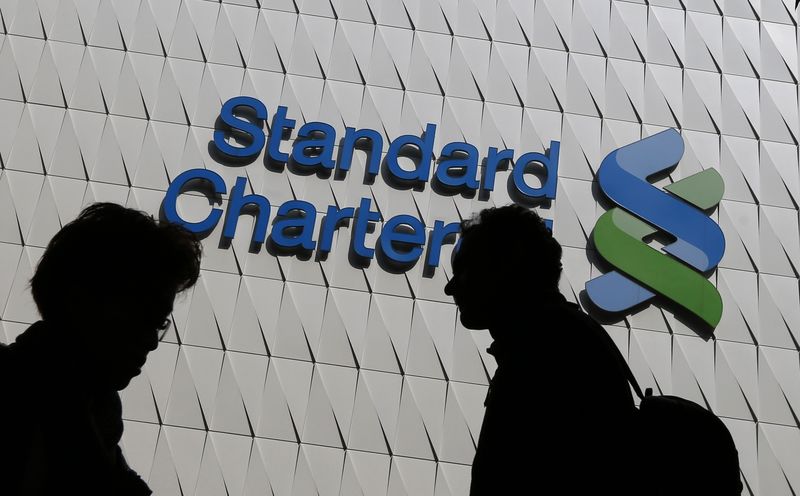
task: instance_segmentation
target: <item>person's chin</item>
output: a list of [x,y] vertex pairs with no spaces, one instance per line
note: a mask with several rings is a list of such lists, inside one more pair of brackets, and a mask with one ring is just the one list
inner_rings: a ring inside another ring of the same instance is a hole
[[127,387],[130,384],[131,378],[118,378],[113,381],[112,387],[117,391],[121,391]]
[[113,379],[113,387],[118,391],[125,389],[130,383],[133,379],[141,373],[141,369],[137,368],[137,369],[129,371],[125,374],[121,374]]

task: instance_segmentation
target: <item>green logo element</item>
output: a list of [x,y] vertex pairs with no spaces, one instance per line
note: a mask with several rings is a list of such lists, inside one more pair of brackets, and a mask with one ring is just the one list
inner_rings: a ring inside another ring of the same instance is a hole
[[[625,311],[660,294],[692,313],[714,329],[721,319],[723,304],[718,291],[705,275],[716,267],[724,254],[724,237],[718,225],[703,212],[717,206],[724,194],[724,182],[717,170],[709,169],[678,181],[661,190],[648,182],[648,177],[675,167],[683,153],[683,141],[677,131],[670,129],[612,152],[601,164],[598,181],[605,194],[618,205],[602,215],[595,226],[593,239],[600,256],[616,269],[586,283],[587,295],[598,307],[611,312]],[[652,247],[643,240],[659,232],[666,232],[676,239],[661,250]]]

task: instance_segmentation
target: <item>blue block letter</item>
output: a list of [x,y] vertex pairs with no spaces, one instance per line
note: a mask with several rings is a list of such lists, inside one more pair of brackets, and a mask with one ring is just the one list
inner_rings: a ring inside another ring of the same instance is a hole
[[[334,128],[328,124],[320,122],[309,122],[302,126],[298,132],[298,137],[303,138],[311,138],[298,141],[293,148],[292,153],[292,158],[297,164],[307,167],[312,167],[321,166],[326,169],[334,169],[335,163],[332,157],[335,143],[336,132]],[[311,154],[306,154],[307,149]],[[323,135],[321,138],[319,134]]]
[[[313,250],[316,244],[312,239],[316,217],[316,211],[314,206],[308,202],[297,200],[290,200],[281,205],[277,214],[277,220],[274,222],[271,234],[271,238],[274,243],[281,248],[288,249],[300,247],[304,250]],[[301,216],[288,216],[293,211],[299,211]],[[284,232],[288,229],[292,231],[288,234]]]
[[383,140],[381,134],[374,130],[368,129],[357,129],[347,126],[345,136],[340,146],[341,150],[338,166],[340,171],[349,171],[352,161],[353,153],[356,148],[364,148],[363,141],[369,140],[370,144],[369,159],[367,166],[368,173],[371,175],[378,175],[383,147]]
[[223,213],[222,209],[213,208],[208,216],[202,221],[193,223],[182,219],[177,211],[177,200],[179,195],[192,186],[196,189],[200,184],[193,185],[189,183],[205,181],[211,183],[213,195],[225,194],[227,190],[223,178],[215,172],[205,169],[190,169],[177,176],[169,186],[162,204],[163,212],[167,221],[180,225],[194,233],[203,233],[211,231],[217,224]]
[[352,248],[359,257],[370,259],[374,257],[374,249],[365,247],[365,239],[370,223],[378,221],[381,217],[379,212],[370,211],[371,201],[369,198],[361,198],[355,221],[352,237]]
[[[226,141],[226,130],[216,129],[213,135],[213,142],[218,151],[232,158],[245,158],[257,156],[263,148],[265,143],[265,136],[262,129],[263,121],[267,119],[267,107],[259,100],[251,97],[239,96],[230,99],[222,106],[219,117],[229,128],[229,133],[235,137],[244,135],[246,141],[251,143],[244,147],[233,146]],[[235,110],[243,107],[250,111],[258,122],[258,124],[240,118],[234,115]]]
[[[381,251],[392,261],[399,264],[408,264],[415,263],[419,258],[423,251],[422,246],[425,241],[425,229],[423,223],[416,217],[409,215],[398,215],[385,222],[379,240]],[[404,250],[398,250],[395,246],[396,243],[402,246]],[[408,226],[402,230],[397,230],[401,226]]]
[[[474,190],[478,188],[477,172],[479,153],[476,147],[470,144],[466,143],[453,142],[446,145],[441,152],[442,161],[437,168],[435,175],[438,181],[444,186],[455,189],[460,188],[464,188]],[[449,171],[455,171],[456,174],[451,175]]]
[[252,243],[260,244],[264,242],[266,238],[266,233],[271,209],[267,198],[261,195],[254,194],[244,195],[247,182],[246,177],[237,177],[236,183],[231,191],[222,235],[224,238],[231,239],[235,236],[235,232],[239,217],[246,206],[251,205],[257,208],[257,212],[255,216],[255,225],[253,235],[251,239]]
[[[558,176],[558,165],[560,142],[552,141],[548,155],[531,152],[523,155],[516,161],[512,172],[514,184],[518,192],[529,199],[537,199],[542,198],[555,199]],[[529,186],[525,183],[524,176],[529,165],[534,162],[542,165],[546,172],[546,177],[541,187],[535,188]]]
[[[401,181],[410,182],[427,182],[430,176],[430,165],[433,153],[433,146],[435,138],[436,129],[436,125],[432,124],[427,124],[423,137],[419,137],[412,135],[404,135],[399,137],[390,144],[386,158],[386,164],[390,173],[396,178]],[[414,171],[407,171],[402,168],[398,161],[401,151],[408,146],[412,146],[417,148],[419,155],[419,162]]]
[[294,128],[296,123],[295,119],[290,119],[286,118],[288,109],[284,106],[279,106],[273,117],[272,123],[270,129],[270,134],[268,142],[268,155],[271,160],[281,163],[285,163],[289,160],[289,155],[280,151],[280,143],[283,138],[284,130],[290,130]]

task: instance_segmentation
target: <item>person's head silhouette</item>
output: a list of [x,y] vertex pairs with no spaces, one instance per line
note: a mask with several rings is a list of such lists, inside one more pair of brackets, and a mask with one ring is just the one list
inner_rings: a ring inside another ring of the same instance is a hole
[[200,274],[201,245],[195,236],[179,226],[157,221],[147,214],[112,203],[96,203],[83,210],[77,219],[65,225],[51,240],[37,267],[31,283],[33,298],[43,319],[70,344],[64,353],[70,353],[92,377],[96,387],[121,390],[140,372],[148,353],[154,349],[170,324],[169,318],[176,294],[194,285]]
[[461,235],[452,259],[452,276],[445,288],[445,293],[453,297],[460,311],[461,322],[467,329],[489,329],[497,332],[511,319],[517,318],[523,312],[549,299],[558,292],[558,282],[561,272],[561,248],[537,213],[517,205],[485,209],[470,220],[462,222]]

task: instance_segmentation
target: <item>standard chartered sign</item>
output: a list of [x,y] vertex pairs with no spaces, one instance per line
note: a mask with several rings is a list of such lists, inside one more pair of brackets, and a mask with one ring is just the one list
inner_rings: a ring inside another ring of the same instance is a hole
[[[355,256],[371,260],[376,253],[394,266],[409,267],[418,262],[427,248],[423,263],[430,268],[439,266],[442,243],[453,243],[460,224],[436,220],[428,233],[423,222],[413,215],[400,215],[385,219],[373,207],[371,198],[362,198],[357,206],[327,206],[318,238],[314,238],[317,207],[303,200],[290,200],[280,206],[268,237],[267,231],[271,208],[268,198],[255,194],[247,194],[247,179],[239,176],[228,192],[228,186],[220,175],[205,169],[190,169],[172,180],[163,203],[165,217],[197,233],[208,232],[223,221],[222,237],[229,239],[235,237],[239,215],[246,209],[257,210],[255,227],[250,240],[258,244],[268,240],[280,249],[289,250],[329,252],[332,248],[334,234],[343,224],[352,220],[351,249]],[[287,118],[287,107],[278,107],[272,117],[269,136],[262,130],[269,116],[267,107],[259,100],[249,97],[235,97],[225,103],[220,112],[220,128],[215,131],[212,146],[223,162],[251,161],[264,152],[270,163],[289,164],[305,173],[326,170],[346,174],[350,171],[354,154],[358,149],[367,155],[365,182],[381,174],[388,184],[398,187],[424,188],[431,178],[436,126],[428,123],[422,136],[402,135],[385,145],[382,135],[376,130],[347,128],[338,146],[338,157],[334,158],[337,136],[333,126],[320,122],[309,122],[300,127],[290,153],[281,152],[280,144],[296,125],[295,120]],[[515,150],[488,148],[482,174],[478,174],[480,154],[476,146],[462,142],[447,143],[439,153],[440,160],[432,176],[434,192],[488,194],[495,189],[497,171],[513,166],[507,185],[517,200],[524,203],[555,199],[556,195],[559,143],[552,141],[548,153],[526,152],[515,158]],[[214,206],[206,218],[197,222],[188,222],[178,214],[177,197],[191,188],[205,192],[214,200],[229,193],[227,212]],[[383,226],[375,248],[366,246],[365,237],[372,225],[382,220]],[[538,186],[530,186],[525,177],[534,174],[543,176]],[[401,167],[400,157],[410,158],[414,164],[413,169]]]
[[[647,182],[650,176],[673,169],[684,153],[683,139],[676,130],[670,129],[611,152],[602,163],[597,177],[600,188],[617,206],[600,217],[593,233],[598,252],[614,269],[586,283],[587,296],[598,308],[611,312],[627,312],[661,294],[714,328],[721,318],[722,302],[719,293],[706,277],[719,263],[726,247],[721,229],[706,213],[720,202],[724,188],[721,176],[713,168],[680,180],[662,190]],[[548,151],[517,154],[514,150],[489,147],[483,155],[470,143],[454,142],[443,145],[434,171],[433,165],[436,124],[427,124],[422,135],[402,135],[387,144],[378,130],[347,127],[338,144],[335,127],[323,122],[307,122],[298,129],[289,153],[280,147],[297,125],[286,107],[278,106],[270,121],[267,107],[254,97],[234,97],[223,104],[211,147],[213,156],[221,162],[236,165],[252,162],[263,153],[269,165],[290,165],[289,169],[303,174],[335,172],[339,178],[350,172],[355,151],[366,154],[364,181],[370,184],[379,173],[391,187],[421,189],[430,185],[434,192],[445,194],[463,193],[487,199],[496,186],[497,171],[511,167],[507,187],[515,201],[528,205],[556,198],[560,143],[552,140]],[[438,267],[442,245],[454,242],[461,225],[437,220],[429,227],[416,216],[404,214],[385,219],[373,207],[371,198],[361,198],[357,206],[330,205],[321,210],[305,200],[290,200],[279,206],[270,229],[271,204],[266,196],[248,193],[247,177],[239,177],[229,186],[219,174],[207,169],[189,169],[173,179],[162,204],[165,217],[197,233],[211,232],[221,221],[224,240],[235,238],[240,214],[255,213],[255,224],[249,240],[254,244],[271,243],[279,252],[331,252],[336,231],[349,223],[351,256],[367,261],[377,256],[396,269],[405,270],[422,261],[426,267]],[[182,218],[176,205],[180,194],[192,190],[204,193],[212,205],[205,219],[194,222]],[[657,232],[666,232],[675,239],[660,250],[649,246],[645,240]],[[366,237],[377,221],[384,224],[374,246],[367,246]],[[315,233],[317,211],[325,211],[319,232]],[[224,194],[229,196],[225,209],[214,206]],[[530,174],[539,176],[538,186],[529,184]],[[414,167],[401,167],[401,158],[409,159]],[[263,131],[269,121],[270,134]]]

